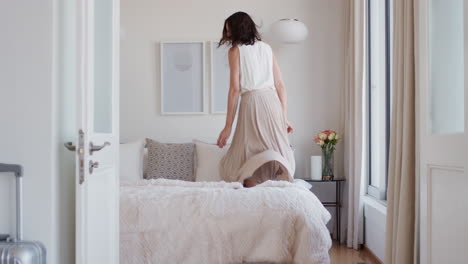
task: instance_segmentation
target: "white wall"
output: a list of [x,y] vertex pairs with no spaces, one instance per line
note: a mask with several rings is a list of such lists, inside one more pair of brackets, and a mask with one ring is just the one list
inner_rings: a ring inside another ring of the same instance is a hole
[[[53,115],[52,117],[53,99],[52,95],[53,79],[52,53],[53,49],[53,9],[51,0],[39,1],[0,1],[0,21],[2,35],[0,50],[0,87],[1,91],[0,102],[0,162],[19,163],[24,165],[24,239],[42,240],[49,250],[57,248],[55,221],[54,216],[56,212],[53,172],[54,163],[52,154]],[[1,232],[13,233],[13,218],[8,216],[14,212],[12,207],[5,211],[14,200],[7,196],[9,185],[7,179],[1,179],[0,185],[2,189],[0,201],[1,207],[0,228]],[[48,259],[52,261],[55,256],[50,255]]]
[[[24,164],[24,238],[28,240],[38,240],[43,242],[47,248],[47,263],[73,263],[72,258],[67,258],[73,251],[72,240],[74,231],[72,219],[68,218],[73,210],[73,195],[62,182],[71,180],[59,176],[58,135],[58,96],[56,84],[55,60],[56,56],[55,0],[32,1],[24,0],[0,2],[0,125],[0,162]],[[8,177],[0,175],[0,233],[14,234],[14,181],[12,176]]]
[[[219,40],[225,18],[237,11],[241,10],[251,14],[264,33],[275,20],[287,17],[298,18],[306,24],[309,30],[308,40],[296,45],[282,46],[273,46],[283,73],[289,98],[289,118],[296,131],[290,138],[296,150],[297,173],[296,177],[305,177],[309,175],[309,156],[320,154],[320,148],[313,144],[313,136],[322,129],[339,129],[339,91],[344,82],[343,78],[344,74],[344,2],[340,0],[299,0],[295,1],[271,0],[250,1],[246,0],[231,1],[209,0],[192,1],[172,0],[121,0],[121,25],[125,34],[121,42],[121,141],[125,142],[140,138],[149,137],[165,141],[188,141],[194,138],[209,139],[214,142],[224,125],[225,115],[183,116],[160,116],[160,92],[159,41]],[[206,90],[209,91],[209,65],[207,65]],[[209,92],[205,96],[206,106],[209,110]],[[207,61],[209,56],[207,44]]]

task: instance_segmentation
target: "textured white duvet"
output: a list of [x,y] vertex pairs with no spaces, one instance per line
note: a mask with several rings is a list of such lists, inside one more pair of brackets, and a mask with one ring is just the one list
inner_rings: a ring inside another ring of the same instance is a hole
[[194,263],[199,264],[246,263],[330,263],[328,252],[331,246],[330,234],[325,225],[330,220],[330,215],[312,192],[299,185],[286,182],[266,182],[253,188],[243,188],[240,183],[209,182],[188,182],[160,179],[158,180],[143,180],[133,183],[126,183],[121,186],[120,229],[120,256],[122,264],[137,264],[141,263],[174,264]]

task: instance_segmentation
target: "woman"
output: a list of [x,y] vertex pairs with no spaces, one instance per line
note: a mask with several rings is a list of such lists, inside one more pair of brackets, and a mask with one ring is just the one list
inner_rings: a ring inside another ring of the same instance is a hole
[[279,67],[270,46],[262,41],[255,24],[249,15],[243,12],[236,12],[225,20],[222,37],[219,45],[228,44],[232,46],[229,50],[228,54],[230,69],[230,83],[226,123],[218,138],[217,145],[221,148],[225,146],[230,135],[238,104],[239,94],[242,97],[239,112],[237,124],[232,143],[228,151],[221,161],[220,166],[220,173],[224,180],[229,182],[236,181],[242,182],[247,187],[252,187],[267,180],[283,180],[292,181],[295,168],[294,158],[287,136],[293,129],[290,123],[286,120],[287,104],[287,96]]

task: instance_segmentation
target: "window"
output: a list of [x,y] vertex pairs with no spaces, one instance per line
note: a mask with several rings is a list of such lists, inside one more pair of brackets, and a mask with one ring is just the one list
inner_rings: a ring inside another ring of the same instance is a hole
[[386,191],[388,168],[389,141],[391,112],[391,101],[390,81],[391,61],[390,50],[391,28],[390,19],[391,5],[390,0],[368,0],[367,19],[368,41],[367,45],[368,57],[368,81],[367,86],[368,92],[367,96],[368,124],[368,172],[369,176],[367,194],[381,200],[386,200]]

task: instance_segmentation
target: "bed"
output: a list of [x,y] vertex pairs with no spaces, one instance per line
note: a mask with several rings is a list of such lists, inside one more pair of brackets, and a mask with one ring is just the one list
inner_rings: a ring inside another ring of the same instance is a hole
[[143,179],[125,180],[121,182],[120,199],[120,263],[136,264],[141,263],[296,263],[304,264],[311,263],[330,263],[328,252],[331,246],[331,239],[326,224],[330,219],[330,215],[313,193],[302,184],[279,181],[268,181],[253,188],[245,188],[239,183],[228,183],[220,181],[187,181],[161,178],[157,179]]

